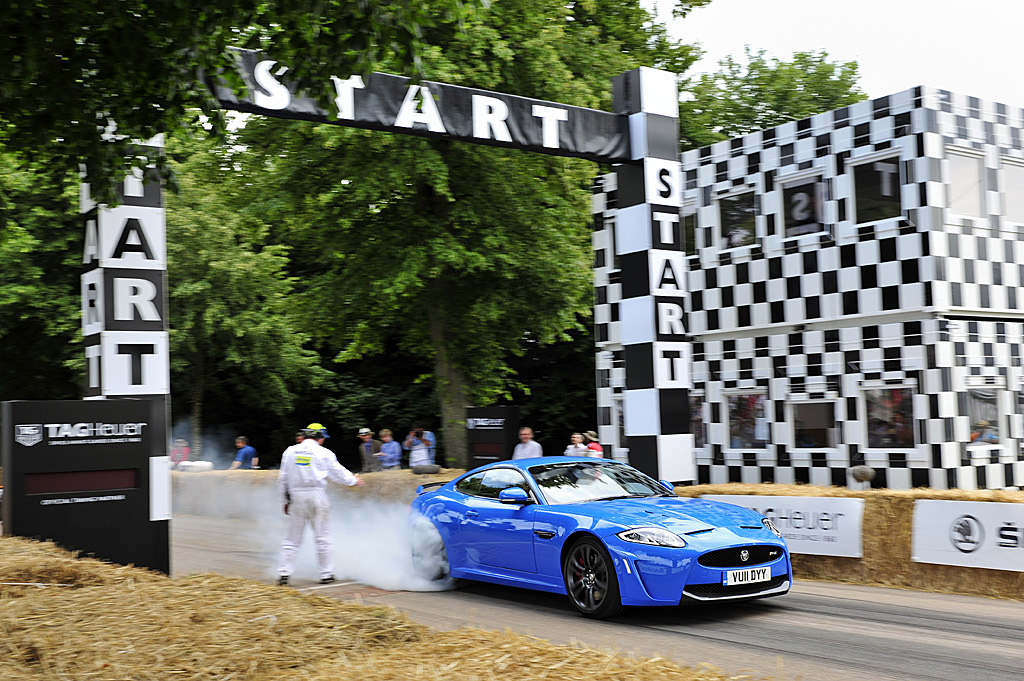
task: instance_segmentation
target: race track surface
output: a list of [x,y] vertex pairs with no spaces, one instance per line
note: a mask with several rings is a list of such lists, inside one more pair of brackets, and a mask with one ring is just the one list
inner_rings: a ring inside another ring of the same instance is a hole
[[[731,674],[746,673],[773,679],[904,681],[1020,681],[1024,676],[1024,603],[981,598],[816,582],[799,582],[789,595],[743,604],[628,609],[611,621],[591,621],[577,615],[563,596],[476,583],[448,591],[418,592],[376,587],[340,577],[338,585],[316,586],[314,574],[293,577],[294,587],[327,595],[388,604],[407,612],[412,619],[445,631],[467,625],[527,634],[559,643],[577,642],[590,647],[649,656],[662,656],[691,665],[711,664]],[[276,531],[246,521],[177,516],[172,522],[172,573],[178,575],[208,571],[271,582],[276,561]]]

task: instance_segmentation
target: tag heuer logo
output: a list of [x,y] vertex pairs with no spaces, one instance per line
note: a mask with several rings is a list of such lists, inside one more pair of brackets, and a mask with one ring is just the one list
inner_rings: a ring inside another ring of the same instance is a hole
[[15,425],[15,441],[23,446],[30,447],[42,441],[42,424],[24,424],[22,425]]

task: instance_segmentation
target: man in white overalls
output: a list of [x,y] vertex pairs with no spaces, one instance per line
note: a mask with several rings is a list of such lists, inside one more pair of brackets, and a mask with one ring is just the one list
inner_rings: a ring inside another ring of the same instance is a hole
[[334,453],[324,447],[323,443],[329,436],[322,424],[314,423],[305,428],[303,441],[288,448],[283,452],[278,480],[278,488],[283,501],[285,514],[289,516],[287,533],[282,543],[278,584],[287,585],[294,566],[295,556],[302,541],[306,525],[311,525],[315,538],[321,585],[334,582],[332,545],[330,533],[330,506],[326,491],[327,478],[341,485],[364,485],[364,481],[339,464]]

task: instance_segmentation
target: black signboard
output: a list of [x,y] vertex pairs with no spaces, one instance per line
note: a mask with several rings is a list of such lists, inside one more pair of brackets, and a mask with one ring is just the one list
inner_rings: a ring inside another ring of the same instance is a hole
[[210,89],[223,108],[251,113],[362,128],[461,140],[474,143],[517,148],[554,155],[576,157],[607,163],[631,162],[627,117],[608,112],[430,81],[415,83],[409,78],[383,73],[371,73],[365,77],[339,74],[332,81],[335,98],[331,112],[320,107],[314,99],[294,91],[286,76],[288,67],[261,53],[236,49],[238,72],[248,89],[246,94],[235,93],[223,80],[210,79]]
[[515,406],[502,406],[498,407],[467,407],[467,434],[469,454],[469,467],[473,468],[497,461],[511,459],[513,449],[518,442],[519,418],[519,409]]
[[166,417],[162,399],[127,399],[76,401],[5,401],[0,412],[0,439],[5,493],[3,497],[3,534],[50,540],[61,546],[99,559],[149,568],[169,574],[169,533],[170,499],[169,469],[166,460]]

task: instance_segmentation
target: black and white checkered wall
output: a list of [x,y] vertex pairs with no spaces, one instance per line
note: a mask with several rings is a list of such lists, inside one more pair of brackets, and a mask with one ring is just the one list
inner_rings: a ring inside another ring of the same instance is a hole
[[[595,312],[601,436],[621,459],[673,463],[658,476],[698,482],[800,482],[852,486],[850,467],[865,463],[876,470],[876,487],[997,488],[1020,486],[1024,478],[1024,371],[1021,367],[1024,313],[1024,110],[927,88],[917,88],[683,153],[679,219],[666,216],[671,207],[650,207],[645,230],[636,203],[624,196],[621,173],[600,177],[594,187]],[[913,445],[883,446],[868,436],[866,391],[911,390]],[[834,443],[820,449],[796,445],[793,414],[803,404],[825,404],[836,420]],[[757,446],[736,447],[730,437],[729,404],[738,395],[764,396]],[[969,391],[986,393],[997,411],[998,442],[973,441]],[[672,278],[682,264],[686,282],[673,291]],[[688,456],[693,461],[690,478],[678,477]],[[679,325],[671,305],[684,303]]]

